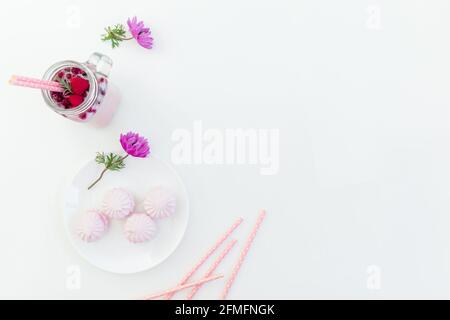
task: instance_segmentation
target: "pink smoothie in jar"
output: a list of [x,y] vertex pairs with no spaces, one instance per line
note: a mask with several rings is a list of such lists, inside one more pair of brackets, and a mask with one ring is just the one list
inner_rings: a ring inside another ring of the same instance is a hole
[[81,63],[73,61],[63,61],[55,64],[48,69],[44,76],[44,80],[49,80],[59,82],[65,89],[63,93],[58,92],[42,91],[44,99],[52,110],[66,118],[74,121],[93,124],[94,126],[101,127],[106,126],[111,120],[118,106],[120,98],[117,88],[110,83],[108,79],[109,72],[112,66],[112,62],[110,58],[102,54],[94,53],[86,63]]

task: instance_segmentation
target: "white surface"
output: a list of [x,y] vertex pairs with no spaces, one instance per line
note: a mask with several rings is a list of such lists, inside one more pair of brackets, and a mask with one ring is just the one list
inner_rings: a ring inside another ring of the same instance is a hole
[[[130,298],[172,287],[230,223],[241,214],[247,221],[236,235],[241,245],[261,206],[268,210],[268,216],[230,294],[230,298],[450,298],[450,41],[450,5],[447,0],[425,1],[400,0],[286,1],[249,0],[245,1],[150,1],[130,0],[117,6],[108,1],[17,1],[1,2],[0,23],[3,31],[0,55],[1,91],[0,100],[2,222],[0,228],[0,297],[9,298]],[[78,256],[65,237],[61,208],[57,206],[63,189],[77,170],[99,150],[117,150],[119,132],[133,129],[151,138],[153,153],[167,161],[171,160],[172,134],[178,127],[192,130],[193,120],[200,120],[206,128],[272,128],[280,130],[280,167],[277,175],[263,176],[253,165],[181,165],[175,167],[185,183],[191,200],[191,218],[185,238],[174,254],[160,266],[141,274],[125,276],[111,274],[92,267]],[[99,131],[62,119],[47,109],[38,92],[7,86],[7,80],[12,73],[39,77],[51,63],[68,58],[84,61],[95,50],[111,55],[115,63],[111,76],[123,95],[122,105],[110,127]],[[151,25],[156,47],[149,53],[131,42],[114,51],[98,40],[104,26],[119,22],[135,13]],[[218,282],[204,286],[196,298],[217,298],[224,284]],[[371,291],[374,271],[381,276],[380,289]],[[219,269],[227,273],[238,251]],[[80,288],[69,279],[80,270]],[[79,9],[80,25],[73,15]]]
[[[130,274],[148,270],[158,265],[168,258],[179,245],[185,233],[187,227],[189,215],[189,203],[186,190],[181,180],[174,170],[157,158],[151,156],[145,159],[127,159],[126,170],[119,172],[109,172],[104,177],[95,187],[88,191],[87,187],[99,176],[103,168],[93,160],[82,167],[65,192],[63,200],[63,211],[66,230],[70,240],[80,254],[88,261],[99,268],[110,272],[122,274]],[[80,217],[89,209],[100,209],[105,193],[114,188],[124,188],[133,194],[135,205],[134,212],[144,213],[143,202],[146,194],[152,187],[162,186],[170,190],[177,199],[176,211],[172,216],[165,219],[155,219],[158,232],[152,241],[137,244],[129,242],[126,238],[123,230],[126,219],[110,219],[109,229],[103,237],[97,241],[89,243],[82,241],[77,234],[77,228]]]

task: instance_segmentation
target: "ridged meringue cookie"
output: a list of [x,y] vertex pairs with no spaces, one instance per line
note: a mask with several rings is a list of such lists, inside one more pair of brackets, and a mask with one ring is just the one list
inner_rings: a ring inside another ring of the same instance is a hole
[[126,190],[122,188],[115,188],[108,191],[105,196],[103,200],[102,207],[102,212],[111,218],[116,219],[123,219],[127,217],[134,209],[135,204],[133,196]]
[[89,210],[81,216],[76,228],[76,232],[80,239],[87,242],[93,242],[99,239],[103,236],[107,229],[109,224],[108,218],[99,211],[97,210]]
[[157,231],[157,227],[155,222],[147,215],[143,213],[135,213],[128,217],[124,226],[124,232],[126,237],[130,242],[135,243],[140,243],[145,242],[154,238]]
[[168,217],[175,213],[176,207],[176,199],[173,193],[167,189],[161,186],[159,186],[151,189],[146,196],[143,204],[145,212],[152,218],[156,219]]

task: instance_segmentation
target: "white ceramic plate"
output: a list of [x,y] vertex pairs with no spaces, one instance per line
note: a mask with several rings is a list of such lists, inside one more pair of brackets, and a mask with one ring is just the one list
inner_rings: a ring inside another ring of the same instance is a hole
[[[140,272],[151,268],[161,263],[173,253],[182,239],[187,226],[189,215],[188,195],[182,181],[176,173],[169,165],[150,155],[149,159],[140,159],[130,157],[126,159],[126,168],[118,172],[108,171],[100,182],[88,192],[87,187],[100,173],[103,167],[92,161],[86,164],[76,175],[65,193],[64,202],[64,213],[66,230],[71,242],[82,257],[98,268],[114,273],[127,274]],[[116,187],[122,187],[130,191],[135,197],[137,211],[142,211],[142,202],[147,191],[152,187],[161,185],[173,190],[177,200],[177,208],[174,216],[156,221],[158,226],[158,234],[154,239],[148,242],[139,244],[133,244],[128,241],[123,234],[124,220],[111,220],[108,232],[98,242],[86,243],[79,239],[75,232],[75,227],[79,216],[88,209],[100,208],[101,202],[104,195],[109,189]]]

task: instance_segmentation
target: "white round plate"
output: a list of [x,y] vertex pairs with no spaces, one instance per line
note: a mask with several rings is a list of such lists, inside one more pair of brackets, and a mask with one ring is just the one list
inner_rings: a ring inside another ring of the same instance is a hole
[[[107,171],[103,178],[95,187],[88,191],[87,186],[97,178],[103,167],[93,161],[86,164],[77,174],[66,191],[64,199],[64,214],[66,230],[71,242],[81,256],[95,266],[106,271],[122,274],[137,273],[154,267],[162,262],[172,254],[182,239],[187,226],[189,215],[188,195],[182,181],[176,173],[169,165],[154,157],[142,159],[129,157],[125,161],[127,166],[119,172]],[[75,233],[77,220],[86,210],[100,208],[103,196],[109,190],[115,187],[122,187],[134,194],[136,205],[136,211],[143,211],[142,204],[144,196],[149,189],[160,185],[168,188],[174,192],[177,200],[177,206],[175,214],[171,217],[157,220],[158,232],[153,240],[139,244],[130,243],[124,236],[123,231],[124,220],[111,220],[109,230],[100,240],[90,243],[85,243]]]

